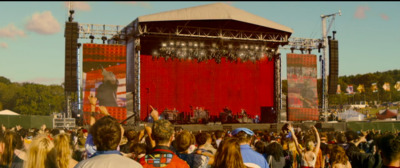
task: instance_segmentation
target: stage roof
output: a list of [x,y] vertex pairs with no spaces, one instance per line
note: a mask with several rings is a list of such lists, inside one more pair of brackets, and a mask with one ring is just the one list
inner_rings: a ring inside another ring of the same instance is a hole
[[139,23],[152,22],[178,21],[193,21],[216,20],[214,21],[223,20],[233,20],[255,25],[288,33],[293,33],[292,29],[283,25],[277,23],[247,12],[243,10],[233,7],[224,3],[215,3],[211,4],[192,7],[164,12],[153,14],[141,16],[137,19]]

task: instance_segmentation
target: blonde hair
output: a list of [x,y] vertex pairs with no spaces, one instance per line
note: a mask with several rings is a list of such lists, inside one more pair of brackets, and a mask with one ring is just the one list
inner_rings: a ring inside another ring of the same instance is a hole
[[55,156],[56,160],[55,158],[56,165],[60,168],[67,168],[71,158],[71,150],[69,142],[70,137],[68,134],[62,133],[64,134],[57,134],[59,135],[55,136],[54,141],[55,146],[54,147],[55,151],[54,152]]
[[44,135],[39,135],[33,139],[28,150],[27,155],[27,161],[24,162],[24,168],[43,168],[48,167],[48,156],[49,152],[53,149],[54,145],[54,144],[51,139]]

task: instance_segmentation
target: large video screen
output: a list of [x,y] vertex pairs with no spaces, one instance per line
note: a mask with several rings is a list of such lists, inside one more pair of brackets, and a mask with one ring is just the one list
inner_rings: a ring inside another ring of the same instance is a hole
[[288,121],[295,121],[318,120],[319,116],[318,109],[317,80],[317,66],[316,55],[306,54],[287,54],[287,70],[288,92]]
[[[124,45],[87,44],[83,44],[83,98],[84,120],[85,125],[89,123],[91,107],[89,100],[89,96],[93,96],[97,98],[96,111],[99,112],[99,106],[105,106],[109,114],[121,122],[127,118],[126,105],[126,46]],[[97,113],[96,117],[97,119],[105,115]]]

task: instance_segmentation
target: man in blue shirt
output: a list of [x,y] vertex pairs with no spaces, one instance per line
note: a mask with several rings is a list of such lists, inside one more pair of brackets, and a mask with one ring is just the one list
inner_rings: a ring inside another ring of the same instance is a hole
[[269,168],[269,166],[265,158],[259,153],[255,151],[250,147],[250,143],[254,135],[254,132],[247,128],[238,128],[234,130],[233,129],[232,134],[233,136],[239,139],[240,146],[242,158],[244,163],[247,167],[251,167],[256,168],[258,167],[263,168]]

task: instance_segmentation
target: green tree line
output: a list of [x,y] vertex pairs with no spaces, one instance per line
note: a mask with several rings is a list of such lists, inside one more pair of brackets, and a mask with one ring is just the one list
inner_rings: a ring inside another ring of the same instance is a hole
[[[400,91],[397,91],[394,87],[397,81],[400,81],[400,70],[391,70],[383,72],[378,72],[345,76],[340,76],[338,79],[338,84],[340,84],[342,94],[337,94],[329,95],[329,105],[333,105],[350,104],[357,103],[361,101],[366,101],[369,103],[376,101],[379,103],[386,102],[391,102],[400,101]],[[318,78],[317,83],[317,88],[319,101],[319,105],[321,105],[322,89],[322,80]],[[287,95],[288,90],[287,86],[287,80],[282,80],[282,90],[283,94]],[[353,85],[353,91],[356,93],[351,95],[346,94],[346,89],[348,85]],[[357,88],[360,84],[364,84],[365,92],[361,93],[357,92]],[[386,82],[390,83],[390,92],[384,90],[382,86]],[[373,83],[377,83],[378,89],[377,93],[372,92],[371,85]]]
[[48,115],[54,112],[59,112],[63,111],[64,105],[64,88],[60,85],[44,85],[32,83],[20,83],[12,82],[8,79],[4,77],[0,76],[0,110],[8,109],[23,115]]

